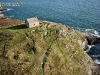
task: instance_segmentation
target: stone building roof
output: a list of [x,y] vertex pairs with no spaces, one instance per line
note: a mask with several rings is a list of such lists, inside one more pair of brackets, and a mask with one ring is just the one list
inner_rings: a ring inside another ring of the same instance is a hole
[[25,22],[26,26],[29,28],[37,26],[39,26],[39,21],[37,17],[32,17],[34,18],[28,18]]
[[34,22],[38,22],[40,21],[36,18],[28,18],[27,20],[29,23]]

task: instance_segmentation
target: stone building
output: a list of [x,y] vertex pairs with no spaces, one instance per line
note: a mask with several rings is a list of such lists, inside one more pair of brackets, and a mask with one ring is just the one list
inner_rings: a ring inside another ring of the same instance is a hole
[[37,17],[33,18],[28,18],[25,22],[26,26],[29,28],[36,27],[34,26],[39,26],[39,19],[38,21]]

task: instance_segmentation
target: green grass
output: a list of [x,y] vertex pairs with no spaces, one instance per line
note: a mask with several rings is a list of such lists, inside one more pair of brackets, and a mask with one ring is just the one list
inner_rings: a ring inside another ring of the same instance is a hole
[[[43,52],[47,51],[47,55],[46,53],[44,60],[45,61],[44,68],[44,75],[86,75],[88,72],[87,67],[85,62],[82,62],[82,60],[87,59],[89,58],[87,56],[79,45],[78,43],[78,39],[84,41],[84,39],[81,34],[70,28],[66,26],[65,28],[64,26],[65,32],[61,34],[60,35],[61,26],[62,28],[64,27],[60,24],[55,23],[51,22],[43,22],[40,26],[31,28],[26,28],[26,26],[22,25],[6,27],[7,28],[0,28],[0,75],[41,75],[42,73],[42,68],[40,60],[39,62],[39,57],[40,57],[45,53]],[[46,29],[43,29],[45,26],[46,23]],[[47,32],[47,33],[45,36],[44,33]],[[48,26],[51,24],[53,26]]]

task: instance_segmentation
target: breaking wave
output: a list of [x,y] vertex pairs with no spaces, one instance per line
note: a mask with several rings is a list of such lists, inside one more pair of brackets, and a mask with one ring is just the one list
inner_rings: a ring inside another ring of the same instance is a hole
[[7,11],[14,10],[11,8],[7,8],[6,12]]
[[94,35],[98,37],[100,37],[99,32],[97,30],[93,29],[85,29],[85,33],[89,33]]
[[[96,64],[100,64],[100,44],[96,45],[88,45],[89,48],[86,52],[93,60]],[[90,29],[80,28],[76,28],[76,30],[86,34],[91,34],[95,36],[100,38],[100,35],[98,31],[94,29]]]
[[100,44],[94,46],[93,45],[87,53],[93,60],[96,64],[100,64]]
[[76,28],[76,30],[82,32],[82,33],[86,33],[87,34],[88,33],[98,37],[100,37],[99,32],[98,31],[94,29],[90,29],[80,28]]
[[7,10],[1,11],[0,12],[1,13],[8,11],[14,10],[11,8],[7,8]]
[[16,15],[10,15],[12,16],[7,16],[11,18],[12,18]]

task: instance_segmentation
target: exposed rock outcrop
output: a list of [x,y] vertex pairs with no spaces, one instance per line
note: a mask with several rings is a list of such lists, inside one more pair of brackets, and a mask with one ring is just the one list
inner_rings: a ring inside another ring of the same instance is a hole
[[78,40],[79,45],[81,46],[84,51],[85,49],[85,51],[89,49],[88,45],[88,41],[87,40],[83,41],[82,40]]
[[[0,74],[3,75],[41,75],[95,75],[94,72],[97,73],[97,70],[94,70],[94,65],[93,67],[94,62],[92,60],[86,53],[83,49],[87,49],[87,42],[86,42],[84,37],[78,32],[71,28],[67,26],[63,26],[63,25],[51,22],[43,22],[38,26],[32,28],[20,29],[18,29],[14,30],[9,28],[9,29],[6,28],[0,29]],[[11,33],[13,34],[8,36],[7,36],[8,34],[8,30],[10,34]],[[82,40],[80,41],[77,40]],[[80,44],[81,46],[78,45]],[[97,75],[99,75],[98,73]]]
[[7,18],[4,14],[0,14],[0,20],[3,19],[7,19]]
[[84,36],[87,40],[88,41],[88,45],[93,45],[100,44],[100,37],[92,35],[93,34],[85,34]]

